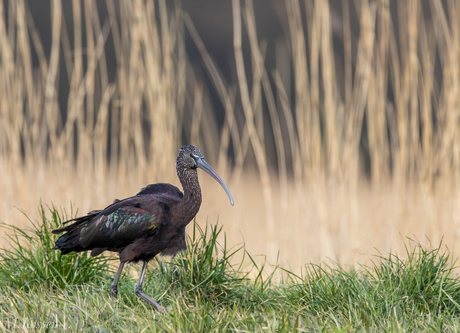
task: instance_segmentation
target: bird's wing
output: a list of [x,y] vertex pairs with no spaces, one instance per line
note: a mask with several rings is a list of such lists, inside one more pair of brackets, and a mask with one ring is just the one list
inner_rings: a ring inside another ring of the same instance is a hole
[[80,235],[80,243],[84,248],[102,247],[106,248],[123,247],[129,245],[136,239],[154,234],[160,225],[168,221],[170,208],[179,202],[180,198],[163,193],[157,194],[142,194],[116,202],[97,214],[90,222],[83,226]]
[[138,195],[147,194],[167,194],[171,196],[179,198],[179,199],[183,197],[183,194],[177,187],[167,183],[157,183],[155,184],[150,184],[143,188],[141,190],[138,194]]
[[103,248],[123,247],[132,243],[135,239],[153,234],[162,223],[167,223],[171,207],[175,205],[182,199],[183,195],[181,191],[176,187],[169,184],[160,183],[156,184],[151,184],[142,189],[137,195],[123,200],[116,200],[110,205],[103,210],[95,210],[90,212],[85,216],[78,217],[63,223],[74,222],[71,224],[52,231],[55,235],[64,232],[70,232],[76,229],[82,229],[79,233],[79,244],[88,249],[96,247]]

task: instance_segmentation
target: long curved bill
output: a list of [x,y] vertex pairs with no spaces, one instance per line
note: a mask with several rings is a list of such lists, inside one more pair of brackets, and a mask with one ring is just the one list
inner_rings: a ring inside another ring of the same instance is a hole
[[205,161],[203,157],[200,157],[197,162],[197,166],[202,169],[215,179],[223,188],[227,194],[230,200],[231,205],[233,206],[234,202],[231,194],[228,188],[224,182],[214,169]]

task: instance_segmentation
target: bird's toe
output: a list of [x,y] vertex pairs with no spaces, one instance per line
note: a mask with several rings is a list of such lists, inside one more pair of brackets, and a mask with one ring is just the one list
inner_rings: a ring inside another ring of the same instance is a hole
[[111,288],[110,290],[110,294],[112,299],[115,300],[117,299],[118,292],[117,288]]

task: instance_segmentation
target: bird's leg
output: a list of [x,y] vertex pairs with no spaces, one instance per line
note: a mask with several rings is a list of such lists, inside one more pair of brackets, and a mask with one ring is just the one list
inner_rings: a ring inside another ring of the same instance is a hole
[[118,283],[120,277],[125,264],[125,262],[120,262],[120,264],[114,279],[111,285],[110,289],[110,293],[113,300],[115,300],[117,297],[118,291],[117,287]]
[[142,267],[139,280],[135,290],[136,295],[142,299],[153,305],[159,312],[162,312],[162,309],[160,305],[150,297],[145,294],[142,290],[142,286],[146,269],[148,264],[148,260],[143,262],[143,267]]

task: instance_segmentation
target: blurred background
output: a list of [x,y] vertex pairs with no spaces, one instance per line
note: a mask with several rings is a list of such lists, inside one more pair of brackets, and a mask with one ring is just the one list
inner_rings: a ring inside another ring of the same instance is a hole
[[148,183],[168,182],[180,187],[175,171],[175,158],[182,143],[200,146],[206,158],[228,184],[236,203],[232,208],[223,190],[209,177],[199,172],[204,201],[196,222],[222,224],[230,247],[245,243],[248,251],[260,259],[300,272],[302,264],[336,261],[347,267],[373,260],[371,254],[392,252],[404,254],[404,237],[418,239],[424,246],[441,242],[458,255],[460,208],[460,2],[455,0],[329,0],[146,1],[142,0],[0,0],[0,220],[24,227],[29,223],[19,210],[37,220],[39,200],[81,213],[109,205],[114,199],[132,196]]

